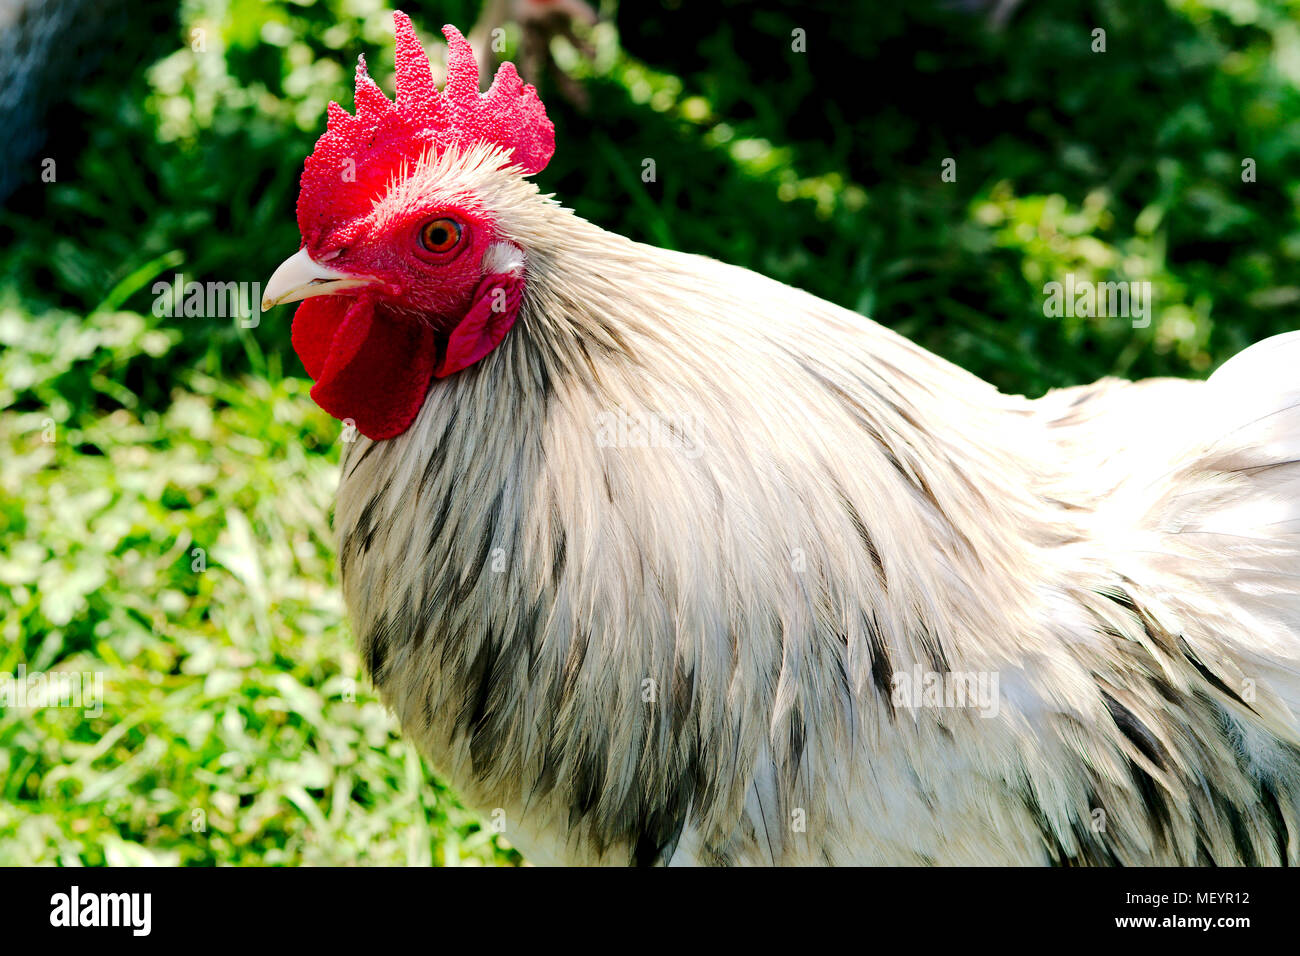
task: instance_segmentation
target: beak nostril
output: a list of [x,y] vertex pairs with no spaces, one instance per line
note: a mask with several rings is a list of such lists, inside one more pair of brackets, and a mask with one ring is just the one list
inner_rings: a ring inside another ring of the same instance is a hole
[[[375,284],[377,280],[373,277],[348,273],[331,268],[312,258],[304,247],[278,267],[264,288],[263,308],[323,294],[332,294]],[[335,253],[322,258],[333,258]]]

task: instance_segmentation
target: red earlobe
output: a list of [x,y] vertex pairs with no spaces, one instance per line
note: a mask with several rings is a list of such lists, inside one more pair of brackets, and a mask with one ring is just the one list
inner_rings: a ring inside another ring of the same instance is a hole
[[445,377],[480,361],[498,346],[514,323],[522,300],[525,284],[524,275],[513,273],[487,275],[479,284],[470,307],[465,316],[452,332],[448,339],[444,356],[434,373],[437,378]]

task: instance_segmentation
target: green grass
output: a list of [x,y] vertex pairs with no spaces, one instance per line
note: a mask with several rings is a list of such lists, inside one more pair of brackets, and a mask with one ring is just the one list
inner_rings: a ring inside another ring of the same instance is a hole
[[[228,319],[154,317],[155,280],[261,281],[299,242],[293,212],[298,175],[332,97],[350,106],[350,66],[363,50],[377,79],[391,91],[391,15],[380,0],[188,0],[180,6],[137,0],[129,29],[58,113],[57,183],[28,185],[0,213],[6,275],[0,292],[0,673],[102,673],[103,714],[68,708],[0,708],[0,863],[519,863],[518,854],[484,830],[428,772],[365,681],[342,616],[330,525],[340,426],[311,403],[302,369],[288,342],[289,309],[274,310],[253,330]],[[768,2],[756,11],[729,1],[716,8],[675,3],[597,30],[593,64],[558,51],[590,95],[586,112],[543,89],[560,148],[539,183],[589,219],[635,238],[737,262],[871,315],[1007,389],[1032,393],[1105,375],[1202,375],[1250,341],[1294,327],[1300,284],[1300,27],[1293,4],[1206,0],[1027,3],[1000,34],[940,4],[879,3],[848,16],[833,3]],[[1071,271],[1082,278],[1150,280],[1157,296],[1152,324],[1044,316],[1041,286]],[[476,2],[406,4],[431,46],[441,22],[473,23]],[[835,89],[835,60],[861,72],[857,84]],[[1090,29],[1107,27],[1108,53],[1088,52]],[[788,48],[794,26],[808,28],[809,55]],[[957,158],[958,182],[940,180],[941,160]],[[1257,182],[1241,181],[1242,157],[1258,161]],[[640,180],[644,158],[656,160],[656,182]],[[189,45],[195,27],[206,31],[203,51]]]
[[[518,855],[488,836],[426,772],[366,683],[343,623],[329,530],[339,444],[339,425],[309,402],[305,380],[262,372],[227,381],[182,371],[163,409],[143,409],[114,387],[110,392],[131,406],[58,424],[41,410],[0,415],[0,521],[6,547],[0,560],[5,658],[0,670],[99,672],[104,676],[102,715],[66,707],[8,708],[0,719],[0,863],[168,863],[447,864],[515,861]],[[114,366],[139,351],[161,358],[175,339],[132,312],[33,319],[10,309],[0,314],[0,380],[15,384],[44,374],[51,402],[77,378],[90,388],[112,380]]]

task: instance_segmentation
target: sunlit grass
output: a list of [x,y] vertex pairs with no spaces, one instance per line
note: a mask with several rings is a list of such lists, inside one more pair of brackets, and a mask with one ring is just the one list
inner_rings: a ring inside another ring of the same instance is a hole
[[[364,679],[342,616],[329,517],[337,476],[339,426],[310,402],[303,379],[248,376],[224,383],[196,372],[179,375],[168,406],[159,411],[92,411],[57,422],[49,408],[0,414],[0,607],[4,650],[0,672],[53,670],[103,675],[102,714],[83,707],[4,708],[0,723],[0,863],[186,863],[422,864],[514,861],[427,774]],[[99,377],[122,349],[166,350],[167,338],[138,316],[120,313],[5,328],[8,340],[0,367],[9,383],[51,373],[33,333],[82,342],[69,374]]]

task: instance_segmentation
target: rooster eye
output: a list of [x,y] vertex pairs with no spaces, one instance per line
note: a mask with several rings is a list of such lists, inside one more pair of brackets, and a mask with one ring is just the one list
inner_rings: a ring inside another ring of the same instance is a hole
[[460,241],[462,233],[462,229],[459,223],[449,218],[439,218],[426,223],[422,228],[420,234],[420,240],[423,247],[430,252],[439,253],[445,253],[456,247]]

